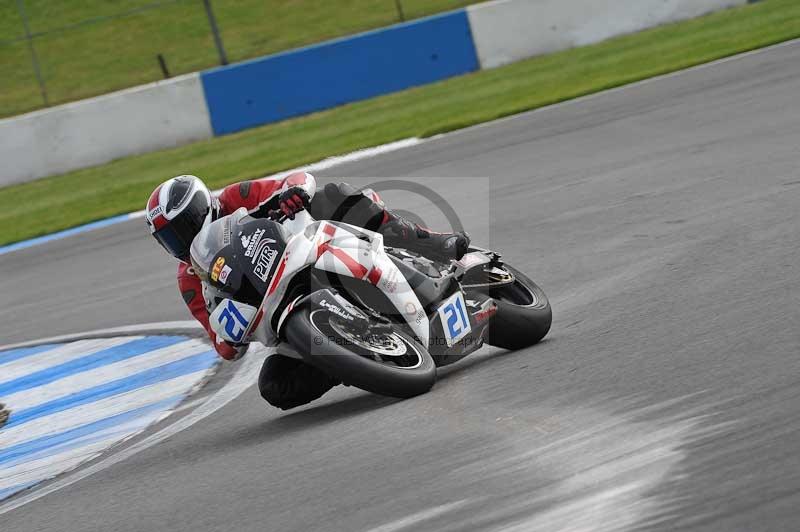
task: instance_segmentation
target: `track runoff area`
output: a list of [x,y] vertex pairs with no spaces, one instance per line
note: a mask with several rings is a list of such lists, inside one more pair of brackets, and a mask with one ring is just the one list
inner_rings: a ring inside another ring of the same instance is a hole
[[[112,461],[113,452],[54,481],[10,496],[0,509],[9,530],[85,530],[87,507],[98,529],[191,530],[226,523],[256,530],[270,514],[274,528],[373,530],[462,529],[533,530],[573,529],[618,530],[648,524],[665,529],[791,529],[797,520],[799,478],[792,464],[797,387],[796,281],[785,268],[796,262],[798,116],[792,103],[800,87],[800,74],[788,68],[800,59],[797,42],[440,137],[400,151],[331,168],[319,176],[491,176],[492,246],[506,253],[512,264],[528,264],[552,299],[556,322],[548,341],[522,352],[477,354],[445,373],[431,394],[400,403],[342,388],[292,415],[269,411],[245,384],[200,423],[186,423],[153,446]],[[140,296],[141,285],[128,283],[92,302],[92,279],[124,260],[133,271],[151,271],[159,255],[135,221],[8,254],[3,291],[14,301],[35,290],[25,275],[59,279],[76,291],[51,294],[51,305],[80,304],[81,316],[65,314],[59,333],[91,329],[94,322],[129,323],[182,316],[169,270],[148,279],[156,289]],[[82,373],[103,371],[94,354],[113,350],[118,368],[99,381],[139,389],[129,378],[149,370],[144,357],[195,341],[185,336],[145,353],[122,346],[155,341],[146,335],[92,346],[83,341],[2,353],[2,365],[53,357],[35,371],[16,373],[1,382],[19,398],[3,431],[2,453],[46,436],[25,440],[14,413],[26,413],[31,428],[59,398],[30,399],[39,382],[81,378]],[[133,432],[170,410],[212,370],[186,367],[184,384],[136,407],[155,410],[127,420]],[[87,421],[58,431],[59,435],[120,414],[107,403],[107,417],[81,417],[112,396],[92,401],[97,389],[77,386],[87,403],[64,408],[56,418]],[[206,353],[200,344],[195,352],[181,350],[174,363]],[[3,485],[13,489],[39,479],[21,476]],[[122,310],[109,303],[121,297],[139,311]],[[19,320],[34,321],[36,311],[19,307]],[[27,458],[24,453],[5,457],[0,467]],[[80,254],[86,259],[75,271],[66,265]],[[93,457],[88,447],[74,447],[75,456]],[[122,368],[139,358],[141,372]],[[107,237],[112,244],[100,248],[91,241]],[[86,440],[111,434],[86,430]],[[43,447],[41,460],[55,448]]]

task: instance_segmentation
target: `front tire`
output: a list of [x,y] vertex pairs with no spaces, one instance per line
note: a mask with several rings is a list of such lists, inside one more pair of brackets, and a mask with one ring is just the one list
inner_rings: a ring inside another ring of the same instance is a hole
[[552,322],[552,311],[547,297],[539,286],[526,276],[514,268],[504,264],[504,268],[516,277],[513,283],[489,290],[489,294],[495,301],[498,307],[497,312],[489,326],[487,344],[511,350],[521,349],[536,344],[548,333]]
[[408,398],[428,392],[434,385],[436,378],[436,368],[432,358],[426,349],[404,332],[395,330],[385,335],[380,346],[381,338],[376,335],[376,346],[371,348],[369,341],[348,332],[342,321],[326,310],[302,308],[290,315],[285,325],[285,338],[307,362],[343,382],[376,394],[401,398]]

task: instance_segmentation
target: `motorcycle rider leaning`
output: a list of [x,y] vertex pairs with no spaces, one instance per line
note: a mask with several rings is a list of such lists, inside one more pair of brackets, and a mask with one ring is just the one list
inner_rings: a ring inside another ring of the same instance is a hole
[[[374,191],[357,189],[345,183],[329,184],[317,190],[315,178],[307,172],[296,172],[283,179],[267,178],[237,183],[224,188],[219,197],[214,197],[199,178],[189,175],[177,176],[166,181],[155,189],[147,202],[145,219],[152,235],[166,251],[179,260],[177,275],[179,290],[190,311],[206,330],[218,354],[226,360],[236,360],[244,354],[248,346],[232,346],[217,337],[209,324],[209,313],[203,297],[201,281],[190,265],[189,251],[192,241],[204,226],[243,207],[254,217],[268,217],[271,211],[278,211],[293,219],[297,212],[307,209],[314,218],[340,221],[382,233],[386,245],[405,248],[439,259],[459,259],[468,250],[469,238],[466,233],[436,233],[404,219],[388,210]],[[262,395],[270,404],[282,409],[289,409],[309,402],[320,397],[339,382],[314,367],[294,358],[277,354],[267,357],[260,374],[259,388]]]

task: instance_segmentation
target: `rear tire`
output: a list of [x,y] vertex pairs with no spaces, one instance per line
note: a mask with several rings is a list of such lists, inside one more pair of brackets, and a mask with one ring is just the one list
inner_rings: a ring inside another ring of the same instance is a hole
[[285,335],[288,342],[310,364],[345,383],[377,394],[401,398],[408,398],[428,392],[434,385],[436,378],[436,369],[433,359],[426,349],[404,332],[395,330],[385,337],[399,355],[390,355],[365,348],[360,340],[355,340],[345,332],[331,313],[326,310],[302,308],[290,315],[285,325]]
[[489,325],[487,344],[511,350],[521,349],[536,344],[548,333],[552,322],[552,311],[547,297],[538,285],[522,273],[510,266],[504,264],[504,268],[515,276],[514,283],[490,290],[489,295],[494,298],[498,308],[496,314]]

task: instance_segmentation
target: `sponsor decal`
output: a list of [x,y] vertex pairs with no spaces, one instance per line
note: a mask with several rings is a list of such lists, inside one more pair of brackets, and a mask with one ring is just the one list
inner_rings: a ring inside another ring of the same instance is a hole
[[246,244],[243,236],[242,243],[246,249],[245,256],[252,258],[251,262],[255,265],[255,259],[263,241],[264,245],[271,243],[275,243],[275,240],[267,238],[262,240],[265,230],[263,229],[257,229],[248,239],[248,243]]
[[232,270],[229,265],[224,265],[219,275],[219,282],[224,283],[226,283],[229,275],[232,271]]
[[318,304],[333,314],[348,320],[353,321],[354,319],[352,316],[338,306],[328,302],[323,298]]
[[230,217],[225,219],[224,225],[223,236],[222,234],[223,245],[229,245],[231,241],[231,234],[232,228],[231,230],[232,221]]
[[266,282],[273,265],[274,261],[278,254],[277,250],[272,249],[263,245],[258,247],[261,251],[257,258],[256,257],[252,258],[255,263],[254,272],[256,276],[264,282]]
[[394,269],[390,269],[383,277],[380,282],[380,286],[382,289],[384,291],[392,294],[396,292],[398,284],[397,279],[398,274],[398,270]]
[[252,235],[247,235],[249,236],[242,235],[241,237],[241,241],[242,247],[247,248],[250,244],[251,239]]
[[155,218],[157,216],[162,213],[163,209],[160,205],[153,209],[149,212],[149,216],[151,220]]
[[414,316],[417,312],[417,308],[415,304],[414,303],[409,301],[405,305],[405,309],[406,313],[410,316]]
[[210,276],[212,281],[217,282],[219,279],[220,274],[222,269],[225,264],[225,259],[222,257],[218,257],[213,266]]
[[251,263],[255,264],[264,251],[270,244],[274,244],[276,240],[265,238],[256,245],[251,244],[252,249],[251,254]]
[[352,316],[358,317],[366,320],[366,316],[356,307],[344,298],[337,294],[334,295],[335,300]]
[[474,315],[476,321],[480,323],[489,319],[497,313],[497,305],[488,308],[475,314]]

